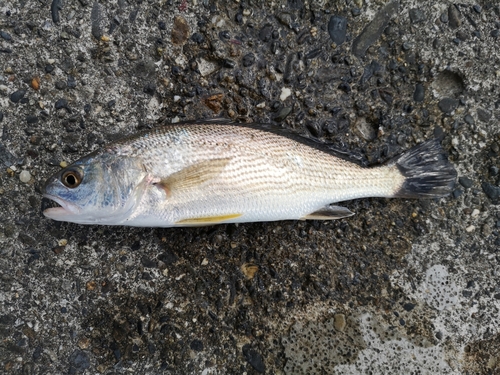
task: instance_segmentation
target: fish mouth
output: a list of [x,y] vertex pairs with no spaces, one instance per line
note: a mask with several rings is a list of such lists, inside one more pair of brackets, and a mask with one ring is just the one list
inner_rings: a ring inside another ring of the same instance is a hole
[[78,214],[80,214],[81,210],[78,206],[72,203],[66,201],[58,197],[47,194],[43,194],[43,197],[48,199],[53,202],[54,202],[60,206],[46,208],[43,211],[44,216],[55,220],[59,220],[64,217],[71,216]]

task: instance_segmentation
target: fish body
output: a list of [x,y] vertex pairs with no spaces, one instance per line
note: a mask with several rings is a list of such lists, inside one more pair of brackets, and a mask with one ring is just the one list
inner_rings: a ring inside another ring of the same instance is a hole
[[296,136],[291,136],[269,126],[208,123],[166,125],[120,140],[86,156],[49,178],[44,187],[44,195],[62,206],[45,209],[44,214],[49,218],[83,224],[97,224],[157,227],[196,226],[224,223],[307,219],[334,219],[353,215],[347,208],[331,205],[336,202],[366,197],[438,197],[446,195],[452,190],[456,177],[456,171],[448,161],[438,141],[426,142],[381,166],[367,168],[335,155],[324,145]]

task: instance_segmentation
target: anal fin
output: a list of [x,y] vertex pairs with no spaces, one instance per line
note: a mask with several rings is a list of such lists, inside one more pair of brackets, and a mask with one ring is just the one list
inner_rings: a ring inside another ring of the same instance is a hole
[[330,205],[328,205],[314,212],[307,215],[302,218],[304,220],[332,220],[344,218],[354,215],[354,213],[345,207]]

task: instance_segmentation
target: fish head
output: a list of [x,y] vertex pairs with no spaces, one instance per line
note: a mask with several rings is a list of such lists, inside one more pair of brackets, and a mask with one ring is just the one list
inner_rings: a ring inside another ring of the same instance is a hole
[[43,189],[43,196],[57,203],[59,207],[46,208],[43,213],[46,217],[59,221],[64,221],[82,224],[107,224],[111,225],[118,224],[121,219],[131,212],[143,193],[144,181],[146,174],[140,163],[131,158],[106,155],[96,155],[92,154],[79,160],[51,176],[46,182]]

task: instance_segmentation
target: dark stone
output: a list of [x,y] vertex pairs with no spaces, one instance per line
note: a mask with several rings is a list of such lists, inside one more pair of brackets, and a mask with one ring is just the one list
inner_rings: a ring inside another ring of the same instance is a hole
[[496,166],[491,166],[489,169],[489,174],[492,176],[497,176],[499,173],[499,168]]
[[103,5],[99,4],[99,2],[95,1],[92,8],[91,13],[91,32],[94,37],[99,40],[104,35],[104,31],[107,25],[106,18],[104,13],[104,9]]
[[283,107],[273,118],[273,120],[277,122],[281,122],[291,113],[292,109],[292,107]]
[[457,7],[453,4],[450,4],[448,8],[448,12],[449,26],[454,29],[459,27],[461,25],[461,21],[460,16],[461,16],[460,12]]
[[500,30],[496,29],[495,29],[490,32],[490,36],[492,36],[494,38],[498,38],[498,37],[500,34]]
[[267,24],[263,26],[259,33],[259,37],[263,42],[267,42],[271,40],[272,37],[273,27],[271,24]]
[[439,109],[444,113],[448,114],[454,111],[458,106],[458,101],[457,99],[449,98],[448,97],[440,100],[438,104]]
[[487,122],[491,119],[492,115],[492,113],[491,112],[486,110],[487,109],[479,108],[477,110],[477,114],[479,121],[483,122]]
[[328,25],[328,31],[331,39],[335,44],[340,45],[344,43],[346,39],[347,19],[343,17],[334,15],[330,19]]
[[397,14],[399,7],[399,1],[392,1],[380,10],[377,13],[374,18],[364,29],[358,37],[353,41],[352,50],[355,56],[359,57],[363,57],[369,47],[377,41],[384,31],[393,15]]
[[179,260],[178,259],[177,255],[170,250],[167,250],[157,256],[158,260],[159,260],[166,264],[166,265],[170,265],[175,263]]
[[16,162],[17,158],[9,151],[7,149],[1,142],[0,145],[0,161],[5,165],[12,166],[10,165],[16,164]]
[[243,346],[242,351],[246,359],[255,370],[259,373],[264,373],[265,371],[265,365],[262,358],[261,354],[252,348],[251,348],[250,344],[247,344]]
[[471,188],[473,184],[473,180],[469,179],[468,177],[462,176],[463,177],[459,177],[458,181],[463,187],[467,189]]
[[255,63],[255,56],[253,53],[249,53],[245,55],[244,55],[242,59],[242,63],[244,67],[249,67]]
[[416,305],[411,303],[406,303],[403,305],[403,309],[409,312],[409,311],[413,310]]
[[150,82],[144,87],[143,92],[147,94],[153,96],[156,91],[156,86],[155,84]]
[[500,187],[484,182],[486,183],[482,183],[482,188],[485,194],[493,201],[495,201],[499,199],[500,195]]
[[60,109],[64,108],[65,109],[69,109],[67,100],[62,98],[56,101],[55,106],[56,109]]
[[77,83],[75,77],[71,75],[68,75],[67,83],[67,87],[71,88],[75,88],[77,85]]
[[47,64],[44,69],[46,73],[50,73],[54,71],[53,70],[56,68],[53,65],[49,64]]
[[443,333],[441,331],[437,331],[435,335],[438,340],[441,340],[443,337]]
[[351,13],[353,17],[356,17],[360,15],[361,14],[361,10],[362,9],[355,7],[351,9]]
[[58,81],[55,83],[55,87],[59,90],[63,90],[67,87],[66,82],[62,81]]
[[53,0],[51,4],[51,13],[53,22],[57,24],[58,22],[59,24],[60,20],[59,11],[62,10],[62,0]]
[[146,257],[142,257],[141,259],[141,263],[144,267],[149,268],[156,268],[157,266],[157,262]]
[[202,34],[198,33],[194,33],[191,37],[191,40],[198,44],[200,44],[204,42],[205,40],[204,36]]
[[172,66],[171,71],[173,75],[180,75],[182,73],[182,69],[178,66]]
[[474,118],[469,114],[467,114],[464,118],[464,120],[467,124],[472,125],[476,124],[475,123]]
[[18,103],[25,95],[27,91],[23,89],[21,89],[16,91],[10,95],[10,100],[15,103]]
[[426,20],[425,15],[425,14],[422,10],[415,8],[409,10],[409,15],[411,23],[416,24],[416,23],[420,23]]
[[80,350],[76,350],[70,355],[69,360],[69,362],[71,366],[80,371],[82,371],[90,367],[90,362],[89,357],[87,353]]
[[13,40],[12,39],[11,35],[8,33],[4,31],[0,31],[0,38],[1,36],[4,40],[9,41]]
[[481,6],[476,4],[477,5],[473,5],[473,9],[476,13],[480,14],[482,10]]
[[42,346],[37,346],[34,351],[33,354],[33,360],[37,360],[41,357],[42,353]]
[[422,102],[424,99],[425,94],[425,90],[423,84],[417,82],[414,93],[413,98],[415,102]]
[[467,298],[471,297],[472,295],[472,291],[464,290],[463,289],[462,294],[463,296]]
[[459,189],[455,189],[457,190],[454,190],[452,194],[454,196],[452,197],[456,199],[458,198],[463,194],[463,190]]
[[193,350],[198,352],[203,351],[204,347],[203,342],[200,340],[194,339],[190,344],[190,348]]
[[162,30],[166,30],[167,28],[166,23],[163,21],[159,21],[158,24],[159,29]]
[[28,115],[26,118],[27,123],[30,124],[35,124],[39,122],[37,121],[39,121],[37,116],[32,115]]

